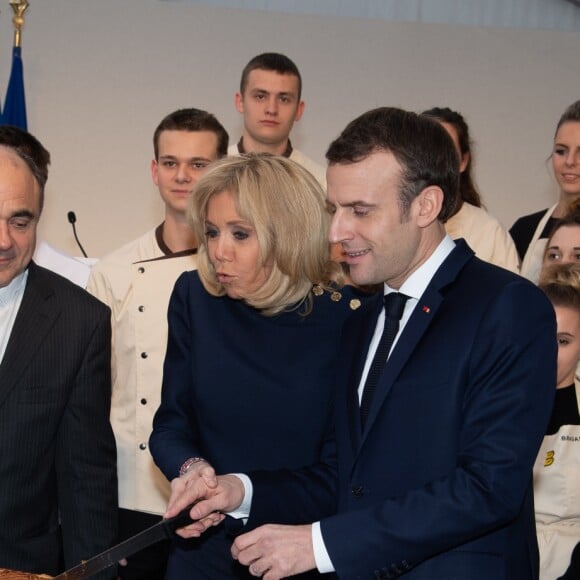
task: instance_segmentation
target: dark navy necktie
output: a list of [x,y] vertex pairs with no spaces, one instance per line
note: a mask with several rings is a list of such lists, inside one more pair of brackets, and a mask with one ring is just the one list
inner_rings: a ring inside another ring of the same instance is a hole
[[364,428],[374,396],[376,388],[379,378],[386,363],[388,355],[398,331],[400,322],[408,296],[397,292],[392,292],[384,296],[385,318],[384,329],[370,367],[364,386],[360,408],[361,424]]

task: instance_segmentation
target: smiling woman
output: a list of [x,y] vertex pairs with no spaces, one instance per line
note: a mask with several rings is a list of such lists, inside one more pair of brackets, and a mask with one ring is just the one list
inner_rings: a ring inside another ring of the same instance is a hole
[[[171,504],[183,492],[187,484],[211,465],[219,473],[299,467],[318,461],[324,448],[326,418],[330,410],[341,330],[346,319],[361,313],[365,295],[348,286],[339,287],[335,280],[342,270],[329,259],[328,231],[330,219],[320,185],[310,173],[289,159],[263,154],[227,158],[214,164],[197,184],[192,195],[192,225],[199,242],[198,271],[186,273],[178,280],[169,307],[169,339],[165,363],[161,405],[156,415],[150,445],[154,459],[168,479],[173,479]],[[249,577],[247,569],[230,558],[231,538],[218,526],[197,540],[175,540],[166,577],[170,580],[196,576],[223,579]],[[335,508],[325,505],[329,513]]]
[[537,282],[547,239],[560,217],[561,218],[568,212],[570,205],[580,198],[580,99],[569,106],[562,115],[557,125],[551,157],[554,175],[559,187],[560,193],[558,202],[550,208],[518,219],[509,230],[514,240],[521,259],[520,273],[531,280]]

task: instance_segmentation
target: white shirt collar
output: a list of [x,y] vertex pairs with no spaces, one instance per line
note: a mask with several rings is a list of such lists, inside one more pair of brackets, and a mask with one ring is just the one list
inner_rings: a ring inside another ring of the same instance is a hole
[[28,268],[13,279],[8,285],[0,288],[0,307],[4,307],[10,304],[18,295],[23,293],[26,284],[28,272]]
[[[398,291],[416,300],[419,300],[434,276],[436,272],[455,247],[455,242],[446,234],[437,247],[428,259],[412,273],[402,285]],[[385,283],[385,294],[396,291]]]

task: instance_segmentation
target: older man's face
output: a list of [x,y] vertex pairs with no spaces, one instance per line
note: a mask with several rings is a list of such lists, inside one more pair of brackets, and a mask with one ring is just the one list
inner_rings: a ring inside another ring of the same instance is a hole
[[26,269],[33,255],[36,243],[36,229],[40,211],[40,188],[29,168],[13,151],[8,148],[0,146],[0,288],[7,286],[16,277]]

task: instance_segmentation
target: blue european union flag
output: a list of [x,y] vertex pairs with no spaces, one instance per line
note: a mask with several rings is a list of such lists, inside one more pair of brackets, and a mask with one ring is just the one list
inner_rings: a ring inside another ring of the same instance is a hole
[[27,130],[27,120],[25,96],[23,73],[23,66],[21,52],[21,47],[13,47],[12,67],[4,105],[4,110],[0,116],[2,125],[11,125],[22,129]]

